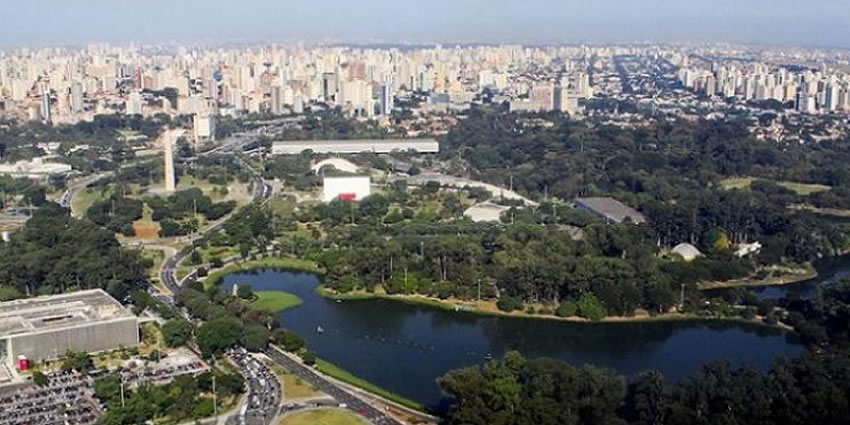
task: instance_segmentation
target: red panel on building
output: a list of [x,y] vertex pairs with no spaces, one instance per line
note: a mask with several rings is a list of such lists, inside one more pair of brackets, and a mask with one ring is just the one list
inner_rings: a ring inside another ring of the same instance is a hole
[[356,199],[356,193],[340,193],[338,198],[346,201],[352,201]]
[[27,371],[29,368],[29,362],[27,358],[23,356],[19,356],[18,359],[18,367],[20,371]]

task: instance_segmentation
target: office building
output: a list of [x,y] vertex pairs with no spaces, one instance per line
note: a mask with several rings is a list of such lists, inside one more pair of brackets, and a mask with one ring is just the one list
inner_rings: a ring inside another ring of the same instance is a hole
[[193,117],[193,132],[195,141],[198,142],[209,140],[214,140],[215,138],[216,127],[217,121],[215,116],[211,114],[195,114]]
[[97,289],[59,295],[38,297],[0,303],[0,361],[11,367],[21,356],[31,362],[58,358],[70,350],[78,352],[98,352],[124,347],[136,347],[139,343],[139,319],[103,290]]
[[336,199],[341,199],[349,201],[358,201],[370,195],[371,191],[369,176],[348,176],[344,177],[323,177],[323,202],[330,202]]

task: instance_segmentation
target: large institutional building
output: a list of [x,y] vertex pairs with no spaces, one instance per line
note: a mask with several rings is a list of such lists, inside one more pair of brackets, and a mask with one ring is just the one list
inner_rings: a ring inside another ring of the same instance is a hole
[[138,318],[103,290],[98,289],[53,296],[46,296],[0,303],[0,362],[12,366],[22,356],[31,361],[60,358],[68,350],[80,352],[94,352],[114,349],[120,346],[133,347],[139,344],[139,327]]
[[414,151],[420,153],[439,153],[439,143],[434,139],[358,139],[356,140],[318,140],[296,141],[284,141],[274,142],[272,149],[272,155],[288,155],[299,154],[308,150],[317,153],[353,154],[366,152],[379,153],[389,153],[395,151]]
[[371,195],[370,176],[345,176],[343,177],[323,177],[323,202],[330,202],[336,199],[341,199],[351,201],[359,201]]

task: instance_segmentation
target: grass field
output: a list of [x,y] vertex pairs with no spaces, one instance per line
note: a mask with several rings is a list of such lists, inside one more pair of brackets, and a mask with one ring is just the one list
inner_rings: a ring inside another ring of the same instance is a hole
[[[785,181],[779,181],[777,184],[793,191],[799,195],[808,195],[812,193],[820,192],[830,190],[830,186],[815,184],[809,184]],[[723,189],[728,190],[737,189],[748,190],[752,183],[758,178],[750,177],[740,177],[738,178],[731,178],[723,180],[720,184]]]
[[265,363],[273,372],[276,376],[284,389],[284,395],[286,399],[300,399],[316,397],[326,395],[309,384],[301,380],[296,376],[286,370],[277,363],[266,359]]
[[352,374],[338,366],[323,359],[317,359],[316,368],[321,372],[327,375],[389,400],[393,401],[407,407],[424,412],[424,406],[420,403],[402,396],[380,387]]
[[151,259],[153,263],[152,267],[148,271],[150,278],[158,278],[159,269],[164,259],[165,254],[162,250],[153,248],[145,248],[141,253],[142,258]]
[[75,192],[71,202],[71,210],[78,216],[84,216],[89,207],[91,207],[94,203],[106,198],[109,195],[110,191],[101,192],[102,187],[96,187],[94,188],[84,188]]
[[281,291],[258,291],[254,293],[257,297],[257,299],[251,302],[251,307],[255,309],[267,311],[275,313],[291,308],[295,307],[302,304],[303,300],[293,294]]
[[352,413],[339,409],[316,409],[306,411],[298,412],[287,415],[280,420],[276,425],[367,425],[369,422]]

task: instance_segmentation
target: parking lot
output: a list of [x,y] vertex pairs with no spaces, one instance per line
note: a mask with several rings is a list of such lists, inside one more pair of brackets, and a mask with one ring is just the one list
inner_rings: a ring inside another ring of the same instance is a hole
[[73,372],[56,372],[48,375],[48,385],[42,387],[32,386],[0,399],[0,425],[24,424],[29,425],[49,425],[80,424],[85,425],[94,423],[99,416],[99,410],[93,398],[92,378]]

